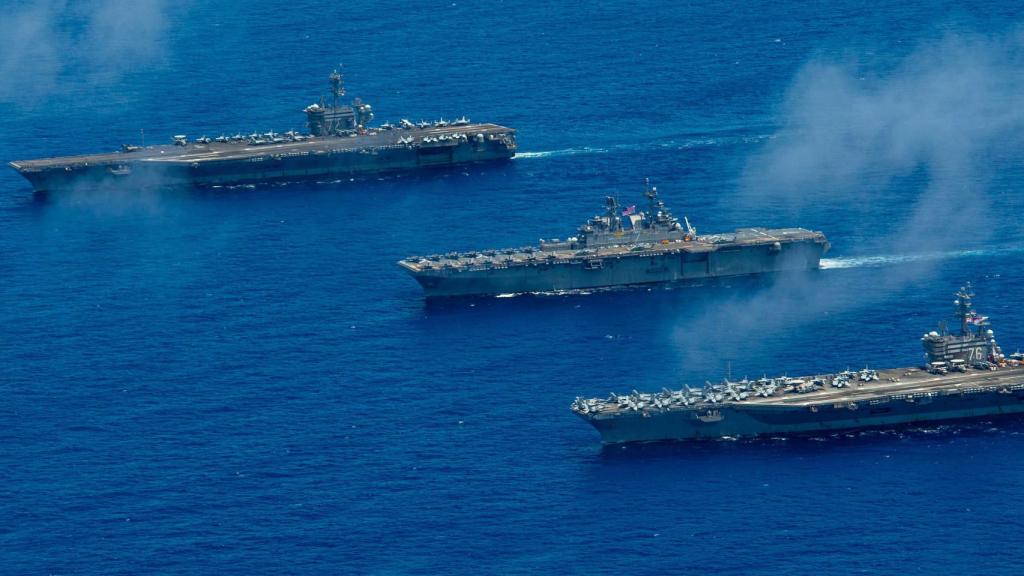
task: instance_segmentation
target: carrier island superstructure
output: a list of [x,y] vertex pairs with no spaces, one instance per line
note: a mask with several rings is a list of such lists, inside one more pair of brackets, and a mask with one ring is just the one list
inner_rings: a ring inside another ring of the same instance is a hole
[[644,192],[649,208],[638,211],[635,206],[623,208],[614,197],[607,197],[605,214],[593,217],[578,229],[576,235],[564,240],[542,240],[538,246],[406,258],[399,262],[422,286],[427,297],[438,297],[568,291],[594,288],[713,278],[818,268],[821,257],[831,246],[823,233],[800,228],[742,228],[729,233],[699,235],[686,217],[680,223],[659,198],[657,190],[648,184]]
[[466,118],[417,123],[404,119],[396,125],[385,123],[372,128],[369,123],[375,117],[371,106],[357,98],[349,106],[340,102],[346,92],[341,74],[336,71],[329,77],[331,97],[329,102],[324,99],[305,108],[308,133],[293,131],[207,136],[191,139],[186,135],[174,135],[171,145],[124,145],[116,152],[9,162],[11,166],[29,180],[37,192],[104,187],[212,186],[287,180],[335,178],[432,167],[441,167],[502,160],[513,157],[517,149],[514,129],[490,123],[472,123]]
[[950,333],[944,324],[921,337],[925,355],[922,366],[881,370],[863,369],[802,377],[763,377],[756,380],[726,381],[701,387],[646,393],[611,394],[608,398],[576,399],[570,409],[596,428],[604,443],[751,437],[824,432],[948,420],[1024,412],[1024,355],[1018,352],[1006,356],[997,344],[987,317],[978,315],[972,308],[970,284],[956,292],[955,313],[960,325],[958,333]]

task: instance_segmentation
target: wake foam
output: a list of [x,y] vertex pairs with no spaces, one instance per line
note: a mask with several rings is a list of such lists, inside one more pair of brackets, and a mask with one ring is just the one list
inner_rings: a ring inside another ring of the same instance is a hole
[[603,148],[599,148],[584,147],[580,148],[571,148],[556,150],[532,152],[517,152],[515,158],[523,159],[526,158],[542,158],[577,155],[590,154],[601,154],[606,153],[610,150]]
[[1019,254],[1024,252],[1024,247],[1014,247],[1012,248],[964,250],[958,251],[868,256],[829,258],[823,258],[820,263],[821,269],[872,268],[900,264],[975,257],[987,257]]
[[614,145],[610,147],[577,147],[545,151],[534,151],[518,152],[515,157],[521,159],[544,158],[580,155],[605,154],[618,151],[641,151],[659,149],[671,149],[684,150],[694,148],[747,144],[755,144],[774,137],[768,133],[764,135],[730,136],[712,137],[698,137],[679,140],[675,139],[655,140],[639,143]]

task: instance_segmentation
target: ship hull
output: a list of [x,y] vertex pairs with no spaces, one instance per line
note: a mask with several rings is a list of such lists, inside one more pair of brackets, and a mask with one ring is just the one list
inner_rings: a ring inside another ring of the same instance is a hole
[[638,412],[606,418],[600,416],[586,418],[600,434],[603,442],[609,444],[671,440],[692,440],[730,437],[787,436],[943,421],[951,421],[1006,414],[1024,413],[1024,390],[1014,390],[943,396],[925,399],[897,400],[874,404],[816,406],[815,409],[769,406],[723,405],[713,410],[718,413],[709,419],[707,411],[691,411]]
[[[405,134],[446,134],[455,130],[400,131],[357,138],[321,138],[279,145],[253,147],[237,144],[190,145],[186,148],[166,146],[136,152],[11,163],[32,185],[36,192],[56,192],[110,188],[130,189],[192,186],[205,187],[281,181],[318,180],[495,162],[514,158],[516,146],[513,131],[499,127],[488,127],[487,138],[453,139],[439,143],[407,145],[395,144],[395,139]],[[467,133],[477,128],[466,127]]]
[[671,282],[814,269],[819,268],[820,260],[827,249],[827,243],[808,240],[782,244],[774,249],[771,244],[736,247],[718,251],[694,252],[681,251],[639,255],[624,254],[613,257],[548,263],[541,261],[528,265],[483,268],[467,270],[440,268],[413,272],[413,276],[422,285],[426,298],[515,293],[570,291],[609,287]]

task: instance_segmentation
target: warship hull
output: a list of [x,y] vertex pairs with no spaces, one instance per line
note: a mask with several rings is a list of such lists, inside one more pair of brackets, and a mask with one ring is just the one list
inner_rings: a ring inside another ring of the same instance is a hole
[[600,433],[603,442],[609,444],[671,440],[693,440],[732,437],[784,436],[957,420],[1024,412],[1024,367],[1012,367],[940,376],[930,374],[918,369],[895,370],[881,375],[901,381],[877,383],[844,390],[835,390],[813,393],[814,398],[793,395],[784,399],[774,398],[691,407],[645,410],[612,411],[605,413],[580,414]]
[[347,137],[342,136],[306,137],[301,140],[255,145],[245,142],[217,142],[156,146],[125,152],[10,162],[11,166],[26,178],[37,192],[53,192],[117,187],[125,189],[192,186],[200,187],[312,179],[329,179],[430,168],[447,167],[507,160],[515,155],[515,130],[492,124],[472,124],[459,126],[388,130]]
[[658,247],[640,252],[614,249],[588,257],[558,256],[552,259],[542,254],[534,261],[516,261],[510,264],[486,263],[467,266],[438,266],[428,268],[420,265],[401,263],[421,285],[427,298],[515,293],[571,291],[604,287],[636,285],[815,269],[829,246],[823,236],[808,233],[805,237],[789,241],[713,246],[694,242],[678,246]]

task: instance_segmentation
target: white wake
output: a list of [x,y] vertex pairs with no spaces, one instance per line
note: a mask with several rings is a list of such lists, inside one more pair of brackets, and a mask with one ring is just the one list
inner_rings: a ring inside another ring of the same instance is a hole
[[995,249],[982,249],[927,253],[845,257],[833,258],[823,258],[820,263],[821,269],[833,269],[881,267],[898,264],[952,259],[976,257],[982,257],[1019,254],[1024,251],[1024,246]]

